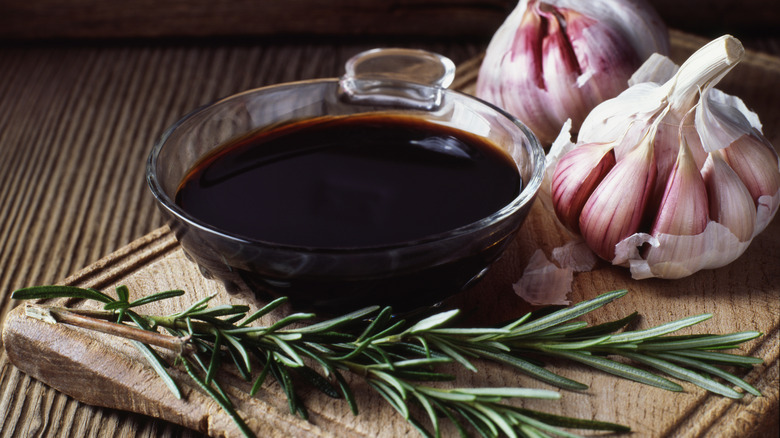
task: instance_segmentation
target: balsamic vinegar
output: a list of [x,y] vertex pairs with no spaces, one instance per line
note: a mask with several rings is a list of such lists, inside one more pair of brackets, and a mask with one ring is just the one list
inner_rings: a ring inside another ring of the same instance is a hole
[[191,216],[220,230],[244,238],[286,245],[314,248],[360,248],[398,244],[449,231],[482,219],[498,211],[520,193],[522,182],[515,163],[508,154],[486,139],[457,129],[409,116],[383,115],[317,118],[257,131],[221,146],[194,166],[181,183],[176,194],[176,202]]

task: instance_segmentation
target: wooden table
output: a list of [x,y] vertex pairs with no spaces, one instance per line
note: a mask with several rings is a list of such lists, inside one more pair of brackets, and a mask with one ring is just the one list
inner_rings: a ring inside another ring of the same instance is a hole
[[[15,304],[8,297],[12,290],[25,286],[54,283],[159,227],[162,223],[144,179],[146,158],[151,146],[164,129],[188,111],[217,98],[252,87],[307,78],[330,77],[340,74],[345,60],[361,50],[381,45],[412,46],[436,51],[452,58],[458,64],[484,51],[485,39],[454,42],[320,39],[284,41],[268,39],[191,44],[185,42],[161,44],[152,39],[135,42],[8,43],[0,47],[0,267],[0,325]],[[4,350],[0,350],[0,436],[195,436],[193,432],[162,422],[131,414],[86,406],[33,380],[8,363]],[[760,418],[761,429],[777,434],[776,418]],[[759,43],[760,49],[777,48],[777,42]]]

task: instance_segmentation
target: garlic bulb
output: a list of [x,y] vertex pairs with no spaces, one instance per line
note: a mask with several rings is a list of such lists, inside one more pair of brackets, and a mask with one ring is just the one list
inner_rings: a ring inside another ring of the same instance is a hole
[[657,14],[645,0],[521,0],[492,38],[478,75],[476,95],[508,111],[528,126],[544,144],[551,143],[567,119],[572,119],[576,130],[591,109],[604,100],[614,97],[626,88],[627,80],[646,58],[655,52],[665,54],[670,52],[667,29]]
[[641,82],[643,75],[651,75],[667,68],[669,60],[653,56],[635,75],[632,86],[615,98],[606,101],[594,108],[582,124],[576,145],[565,141],[556,141],[549,155],[561,156],[554,166],[550,188],[554,211],[562,224],[579,235],[598,256],[616,265],[629,266],[634,278],[681,278],[701,270],[724,266],[741,255],[755,236],[773,219],[780,203],[780,161],[773,147],[763,135],[758,117],[747,109],[742,101],[712,87],[744,57],[744,49],[737,39],[727,35],[710,42],[696,52],[666,82]]

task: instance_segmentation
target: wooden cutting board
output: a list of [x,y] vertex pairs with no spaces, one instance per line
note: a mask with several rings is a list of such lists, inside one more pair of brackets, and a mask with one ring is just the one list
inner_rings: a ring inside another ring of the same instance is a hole
[[[593,323],[619,318],[639,309],[642,316],[637,329],[700,313],[712,313],[715,317],[692,330],[696,332],[762,331],[764,336],[746,344],[740,352],[763,358],[765,362],[743,376],[763,393],[763,397],[748,396],[738,401],[723,398],[683,383],[686,393],[672,393],[622,380],[566,363],[554,363],[554,370],[592,386],[582,393],[563,391],[560,401],[528,401],[524,406],[554,413],[628,424],[639,437],[704,436],[766,436],[767,430],[775,431],[778,412],[780,292],[780,220],[774,220],[739,260],[719,270],[703,272],[679,281],[650,280],[634,281],[625,270],[600,264],[593,272],[576,274],[571,299],[574,303],[606,291],[627,288],[630,294],[587,317]],[[184,399],[178,400],[171,395],[131,345],[122,340],[63,325],[46,324],[25,316],[21,305],[10,314],[3,329],[4,346],[9,359],[24,372],[67,395],[88,404],[157,417],[212,436],[238,436],[238,431],[220,409],[180,374],[175,375],[184,388]],[[64,280],[65,284],[94,287],[111,293],[115,285],[128,285],[132,297],[169,289],[185,289],[186,296],[142,308],[145,313],[172,313],[207,295],[218,293],[215,303],[255,303],[248,293],[227,294],[219,282],[203,278],[195,265],[186,259],[168,228],[161,228]],[[356,394],[361,414],[355,418],[344,403],[339,403],[313,392],[303,395],[312,418],[307,422],[290,414],[280,387],[268,383],[255,398],[246,396],[247,384],[227,376],[236,405],[258,436],[416,436],[416,432],[379,396],[370,392],[356,379]],[[537,202],[513,245],[480,284],[446,303],[463,309],[474,323],[498,322],[525,314],[531,308],[514,294],[510,285],[519,278],[527,261],[538,247],[548,253],[566,240]],[[762,119],[768,139],[780,146],[780,89],[780,59],[753,53],[724,80],[722,90],[741,96]],[[486,365],[481,373],[461,372],[457,385],[549,387],[507,369]],[[673,33],[674,59],[679,62],[701,45],[701,41]],[[480,59],[461,65],[455,88],[471,92]],[[144,417],[133,417],[126,421],[143,423]]]

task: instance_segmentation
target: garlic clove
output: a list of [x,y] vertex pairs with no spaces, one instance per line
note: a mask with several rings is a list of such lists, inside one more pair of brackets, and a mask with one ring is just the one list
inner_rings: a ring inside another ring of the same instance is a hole
[[615,255],[615,244],[637,232],[643,220],[648,199],[652,192],[656,177],[656,168],[652,144],[653,132],[648,132],[637,147],[616,164],[598,185],[586,202],[582,210],[579,221],[580,231],[584,239],[597,255],[606,260],[612,260]]
[[730,230],[740,242],[750,241],[753,237],[756,223],[757,212],[752,196],[739,177],[723,159],[720,153],[716,151],[711,154],[702,171],[703,180],[706,187],[709,201],[709,214],[711,219],[721,224]]
[[579,217],[583,207],[593,191],[615,164],[613,145],[609,143],[603,144],[594,143],[579,146],[559,160],[552,178],[551,191],[555,213],[562,224],[572,231],[579,233]]
[[[570,99],[561,99],[550,103],[559,103],[563,112],[558,118],[563,121],[571,116],[575,126],[579,126],[592,108],[604,100],[616,96],[627,87],[627,80],[617,81],[615,77],[628,78],[642,62],[640,56],[631,46],[629,40],[606,23],[563,6],[555,7],[545,3],[538,3],[539,14],[548,19],[548,38],[543,47],[545,63],[545,84],[552,95],[569,95]],[[562,122],[556,126],[556,133]]]
[[709,206],[706,186],[693,157],[689,150],[687,143],[683,136],[675,164],[669,175],[656,217],[651,229],[651,235],[662,233],[676,235],[694,235],[703,232],[709,221]]
[[653,7],[651,2],[639,0],[608,0],[592,1],[570,0],[547,0],[561,7],[578,8],[579,12],[590,17],[596,17],[603,22],[612,24],[621,31],[625,38],[637,53],[648,56],[654,53],[667,54],[670,50],[670,44],[667,30],[662,18]]
[[757,206],[761,196],[774,196],[780,189],[780,166],[777,155],[773,148],[763,141],[763,135],[760,139],[755,133],[746,133],[721,151],[725,160],[740,178],[747,188]]

